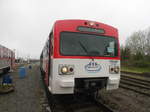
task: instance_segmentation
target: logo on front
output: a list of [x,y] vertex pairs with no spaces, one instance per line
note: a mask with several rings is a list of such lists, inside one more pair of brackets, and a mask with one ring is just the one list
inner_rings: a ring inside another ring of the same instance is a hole
[[89,64],[85,65],[85,70],[89,72],[99,72],[101,69],[100,63],[99,65],[97,62],[91,61]]

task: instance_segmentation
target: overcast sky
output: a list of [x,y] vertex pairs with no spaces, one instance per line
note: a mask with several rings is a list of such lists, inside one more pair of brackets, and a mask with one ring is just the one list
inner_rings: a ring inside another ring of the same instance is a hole
[[134,31],[143,30],[150,27],[150,1],[148,0],[91,0],[0,0],[0,44],[5,46],[11,49],[16,49],[17,55],[25,57],[28,55],[33,58],[39,58],[42,49],[50,31],[55,20],[64,19],[82,19],[98,21],[107,24],[111,25],[119,29],[120,44],[124,44],[126,38],[131,35]]

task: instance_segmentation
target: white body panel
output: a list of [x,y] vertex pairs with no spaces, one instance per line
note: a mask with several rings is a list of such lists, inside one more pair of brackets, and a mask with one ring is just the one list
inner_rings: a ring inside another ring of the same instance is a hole
[[[95,69],[95,70],[91,72],[91,68],[89,67],[87,71],[86,65],[88,65],[91,61],[92,63],[92,59],[52,59],[51,62],[50,74],[49,81],[49,90],[54,94],[72,94],[74,93],[75,79],[76,78],[91,78],[108,77],[106,90],[116,89],[118,88],[120,79],[120,73],[118,74],[110,74],[109,71],[109,66],[111,66],[115,65],[120,67],[120,60],[110,60],[98,59],[94,59],[94,63],[95,62],[99,65],[93,69]],[[59,65],[61,64],[65,64],[74,65],[74,74],[72,75],[59,75]]]

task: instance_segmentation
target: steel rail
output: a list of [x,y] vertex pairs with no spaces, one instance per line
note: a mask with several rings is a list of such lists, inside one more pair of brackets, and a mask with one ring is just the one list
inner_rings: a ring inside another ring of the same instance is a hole
[[110,108],[105,104],[100,101],[96,100],[94,102],[97,106],[101,107],[104,111],[105,112],[113,112],[115,111]]
[[134,78],[129,76],[121,75],[121,77],[131,79],[144,82],[150,83],[150,81],[148,80],[141,79],[137,78]]
[[121,77],[121,80],[127,81],[131,81],[131,82],[140,84],[146,86],[150,86],[150,84],[148,84],[148,83],[135,80],[127,78],[125,78]]
[[150,98],[150,94],[143,92],[137,90],[132,88],[121,85],[118,86],[124,89],[125,89],[136,92],[137,93],[147,96],[149,96]]
[[150,87],[143,86],[138,84],[137,82],[137,84],[133,84],[133,83],[121,80],[120,83],[131,86],[140,88],[145,89],[146,89],[150,90]]

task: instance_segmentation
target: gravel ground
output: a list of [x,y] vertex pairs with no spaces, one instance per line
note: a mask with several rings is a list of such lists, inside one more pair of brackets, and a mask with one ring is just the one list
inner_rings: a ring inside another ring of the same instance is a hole
[[102,91],[101,94],[101,98],[103,101],[105,103],[118,112],[150,112],[150,97],[142,95],[138,93],[136,93],[132,91],[120,88],[119,89],[111,91]]
[[18,70],[16,70],[12,73],[7,73],[10,74],[12,76],[14,85],[15,85],[15,91],[7,94],[0,95],[0,112],[46,112],[50,109],[47,102],[46,94],[44,88],[43,83],[41,79],[40,73],[38,65],[34,64],[34,66],[32,63],[32,69],[28,69],[30,68],[27,66],[25,66],[27,73],[26,77],[21,79],[20,79],[19,75]]

